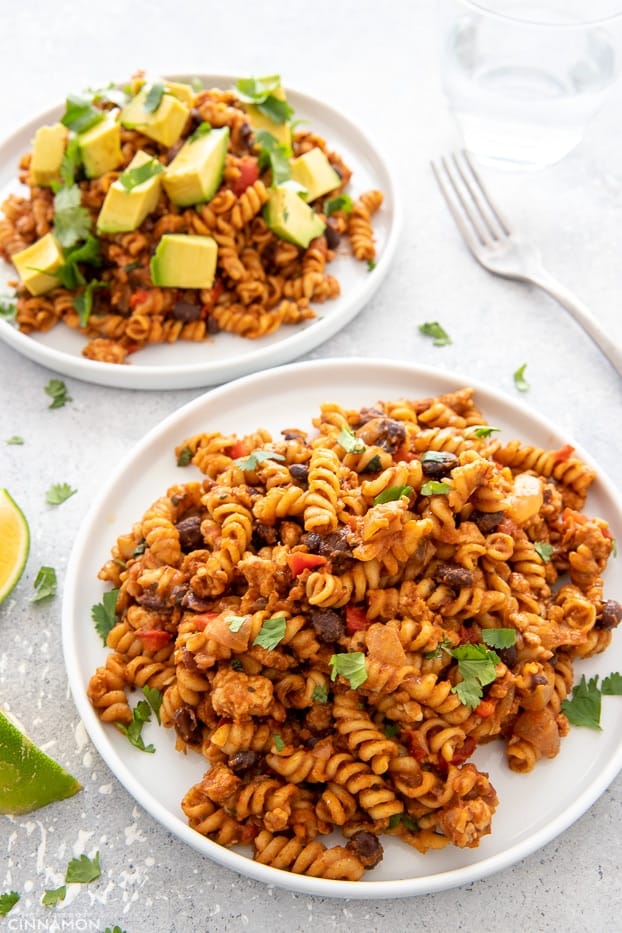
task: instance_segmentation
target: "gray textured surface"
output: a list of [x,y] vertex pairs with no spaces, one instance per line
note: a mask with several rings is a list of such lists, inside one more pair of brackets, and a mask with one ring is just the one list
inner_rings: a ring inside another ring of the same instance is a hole
[[[8,930],[100,929],[117,924],[128,933],[322,930],[367,933],[378,930],[585,931],[620,929],[622,781],[619,777],[590,810],[562,835],[523,862],[468,887],[399,901],[348,902],[295,895],[241,878],[200,857],[162,829],[122,788],[88,741],[67,688],[60,639],[61,597],[35,606],[30,600],[35,572],[43,563],[56,566],[61,587],[72,542],[88,504],[119,460],[142,434],[201,390],[152,392],[107,389],[66,379],[73,403],[51,412],[42,387],[55,375],[0,344],[0,480],[26,508],[33,535],[31,556],[22,582],[0,610],[0,702],[21,717],[34,739],[79,777],[86,789],[77,798],[21,818],[0,817],[0,891],[18,890],[22,899],[3,924]],[[435,51],[434,2],[383,2],[248,3],[151,2],[84,4],[30,1],[3,13],[0,136],[75,90],[125,76],[140,66],[152,72],[281,73],[288,84],[330,102],[366,127],[393,156],[407,221],[391,273],[377,296],[348,327],[308,358],[365,355],[415,361],[482,381],[513,395],[513,371],[524,362],[531,388],[521,399],[581,442],[615,483],[619,482],[622,382],[587,338],[548,297],[528,287],[495,279],[476,266],[459,241],[430,175],[428,160],[458,142],[439,89]],[[551,269],[587,302],[604,325],[621,340],[622,126],[619,95],[579,148],[563,162],[544,171],[524,174],[486,170],[486,177],[516,225],[535,236]],[[100,850],[103,872],[98,884],[74,888],[61,910],[40,907],[41,891],[59,885],[69,857]],[[57,511],[44,505],[45,490],[54,482],[68,482],[80,491]],[[416,331],[424,320],[440,320],[454,341],[438,349]],[[26,439],[24,447],[7,447],[3,440],[17,433]]]

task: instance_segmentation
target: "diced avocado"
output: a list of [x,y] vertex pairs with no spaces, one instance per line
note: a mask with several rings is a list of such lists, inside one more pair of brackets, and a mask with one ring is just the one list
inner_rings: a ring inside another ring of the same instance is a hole
[[[248,117],[251,127],[255,133],[260,130],[265,130],[275,137],[278,143],[291,147],[292,138],[290,122],[282,123],[278,123],[262,113],[256,105],[248,103],[244,103],[244,108]],[[279,86],[272,92],[272,96],[279,100],[286,101],[286,95],[283,88]]]
[[184,128],[191,109],[177,97],[170,93],[163,92],[159,102],[154,110],[145,109],[145,103],[149,106],[147,98],[153,88],[148,85],[144,85],[122,110],[120,119],[123,126],[134,129],[165,146],[172,146],[179,138]]
[[86,174],[90,178],[95,178],[117,168],[123,160],[123,155],[121,149],[121,140],[120,125],[117,119],[118,111],[111,111],[106,113],[105,117],[89,129],[77,136],[80,153]]
[[65,259],[62,250],[52,233],[49,233],[30,246],[12,256],[12,261],[20,276],[22,282],[32,296],[41,295],[59,285],[59,279],[52,274],[65,263]]
[[296,188],[285,183],[272,189],[268,200],[263,209],[264,218],[267,225],[277,236],[296,245],[306,248],[311,240],[323,233],[326,225],[322,219],[302,198]]
[[177,206],[186,206],[210,200],[219,188],[222,179],[229,136],[229,127],[224,127],[217,129],[213,129],[204,134],[186,141],[176,156],[166,168],[163,178],[163,185],[170,200]]
[[342,183],[340,177],[336,171],[331,165],[325,153],[317,146],[291,161],[291,177],[303,186],[306,191],[305,200],[310,202],[336,188]]
[[59,123],[49,126],[43,126],[38,128],[35,134],[30,166],[32,181],[36,186],[50,186],[52,182],[60,179],[59,175],[68,137],[68,131],[64,125]]
[[208,288],[212,286],[215,274],[218,248],[215,240],[209,236],[185,234],[165,234],[160,240],[150,265],[152,283],[157,286],[184,288]]
[[[110,233],[129,232],[138,228],[149,213],[154,210],[159,200],[161,189],[161,174],[156,174],[128,190],[118,178],[109,188],[96,222],[97,231],[101,233]],[[128,165],[126,171],[137,168],[152,160],[151,156],[142,150],[139,150]]]
[[190,108],[193,106],[195,93],[191,85],[186,83],[170,81],[166,80],[165,85],[168,92],[180,100]]

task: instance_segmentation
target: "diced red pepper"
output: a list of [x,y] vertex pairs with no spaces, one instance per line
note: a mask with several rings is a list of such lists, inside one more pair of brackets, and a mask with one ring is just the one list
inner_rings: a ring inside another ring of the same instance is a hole
[[171,641],[172,635],[168,632],[161,629],[153,629],[151,630],[138,630],[137,634],[143,643],[144,647],[149,651],[158,651]]
[[483,699],[475,709],[474,712],[482,718],[486,718],[490,717],[494,713],[496,705],[493,700],[487,699]]
[[242,440],[238,440],[230,447],[226,449],[227,455],[233,459],[245,457],[249,454],[249,450]]
[[139,289],[131,295],[129,302],[132,309],[134,309],[138,306],[146,302],[149,297],[149,292],[144,289]]
[[470,758],[475,750],[476,744],[475,739],[471,736],[467,736],[462,747],[456,750],[450,764],[457,765],[455,766],[462,764]]
[[290,570],[293,576],[297,576],[305,570],[314,568],[325,565],[328,561],[325,557],[320,555],[302,552],[295,552],[287,557],[287,559]]
[[359,606],[349,605],[345,609],[346,623],[346,630],[350,635],[357,631],[366,630],[372,624],[366,613],[364,608]]
[[420,743],[414,731],[409,729],[407,729],[402,731],[402,735],[405,741],[405,743],[410,755],[418,761],[420,761],[425,757],[427,753],[424,747]]
[[568,460],[572,455],[576,449],[572,445],[566,444],[556,451],[554,455],[554,460],[561,462]]
[[233,192],[238,198],[249,187],[257,181],[259,177],[259,170],[258,161],[256,158],[248,156],[241,159],[237,166],[241,174],[236,180],[232,187]]
[[220,614],[216,612],[206,612],[195,615],[193,619],[193,623],[198,631],[204,631],[205,628],[210,621],[215,618]]

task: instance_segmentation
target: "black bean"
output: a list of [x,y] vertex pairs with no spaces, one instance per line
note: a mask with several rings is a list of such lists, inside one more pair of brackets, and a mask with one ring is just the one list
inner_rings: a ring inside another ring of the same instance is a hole
[[605,629],[609,629],[616,628],[618,624],[622,621],[622,605],[615,600],[610,599],[604,602],[600,616],[597,623],[600,628]]
[[472,571],[456,565],[446,564],[441,564],[434,572],[434,578],[439,581],[455,589],[473,585],[473,575]]
[[308,465],[301,463],[294,463],[289,466],[289,471],[293,480],[303,485],[306,485],[308,480]]
[[423,475],[428,478],[439,479],[447,475],[453,469],[459,465],[458,457],[452,453],[446,452],[429,451],[422,456],[421,461]]
[[237,773],[245,771],[255,766],[257,762],[257,754],[251,750],[239,750],[231,755],[227,762],[228,766],[233,772]]
[[172,312],[173,319],[183,322],[190,322],[198,320],[201,314],[201,310],[198,305],[183,301],[178,301],[173,305]]
[[469,520],[476,524],[479,530],[485,535],[494,531],[498,525],[503,519],[504,511],[488,512],[483,512],[475,509],[469,516]]
[[173,717],[175,730],[184,742],[191,745],[197,745],[201,742],[202,734],[202,727],[196,717],[194,710],[187,705],[176,710]]
[[324,232],[328,248],[334,251],[339,246],[341,239],[340,235],[329,219]]
[[204,541],[201,532],[201,518],[197,515],[192,515],[185,518],[177,522],[175,526],[180,538],[180,544],[182,551],[187,552],[199,549],[204,546]]
[[345,629],[344,623],[342,618],[336,611],[329,609],[317,609],[312,611],[311,620],[314,629],[320,640],[326,643],[333,643],[343,636]]
[[364,830],[359,830],[353,834],[346,847],[351,850],[359,859],[366,868],[373,868],[382,861],[384,852],[381,844],[378,838],[374,833]]

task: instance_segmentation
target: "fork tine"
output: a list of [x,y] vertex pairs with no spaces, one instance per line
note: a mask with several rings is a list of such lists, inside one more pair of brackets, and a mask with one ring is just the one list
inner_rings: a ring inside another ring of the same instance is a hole
[[458,228],[470,250],[476,255],[479,246],[484,242],[481,235],[477,229],[477,225],[467,223],[465,219],[465,212],[457,205],[462,203],[448,169],[444,156],[439,163],[432,161],[431,166],[443,196]]
[[511,229],[505,218],[491,198],[472,162],[467,150],[462,150],[461,154],[470,171],[471,176],[477,187],[475,190],[463,174],[465,181],[474,200],[476,200],[481,209],[481,202],[477,192],[479,191],[485,200],[486,206],[496,222],[501,229],[504,235],[511,236]]
[[[509,226],[491,200],[472,164],[465,150],[463,150],[452,154],[449,158],[443,157],[441,161],[442,170],[432,162],[433,170],[445,199],[460,230],[472,251],[478,246],[491,245],[510,233]],[[465,215],[472,226],[472,231],[465,222]]]

